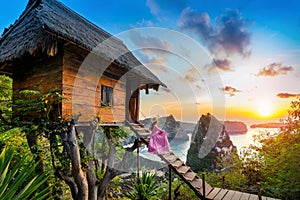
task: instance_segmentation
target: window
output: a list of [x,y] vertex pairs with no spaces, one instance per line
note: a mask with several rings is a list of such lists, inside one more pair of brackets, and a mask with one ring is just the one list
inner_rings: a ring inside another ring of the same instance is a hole
[[102,84],[101,91],[101,106],[105,107],[104,106],[112,107],[113,105],[113,88],[108,86],[103,86]]

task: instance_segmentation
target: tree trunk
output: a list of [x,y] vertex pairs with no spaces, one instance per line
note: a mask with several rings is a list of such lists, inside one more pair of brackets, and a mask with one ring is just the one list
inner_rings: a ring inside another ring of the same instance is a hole
[[88,184],[85,172],[82,170],[81,163],[80,155],[79,150],[78,143],[76,139],[76,133],[74,121],[72,120],[70,127],[68,138],[68,140],[70,148],[70,155],[72,167],[72,174],[76,183],[78,190],[78,200],[88,200],[88,195],[89,197],[88,190]]
[[36,172],[38,174],[40,174],[44,172],[45,170],[45,166],[44,162],[43,157],[38,149],[38,137],[35,133],[29,132],[30,133],[26,133],[26,136],[27,142],[30,148],[30,150],[34,157],[36,162],[40,164],[37,165]]

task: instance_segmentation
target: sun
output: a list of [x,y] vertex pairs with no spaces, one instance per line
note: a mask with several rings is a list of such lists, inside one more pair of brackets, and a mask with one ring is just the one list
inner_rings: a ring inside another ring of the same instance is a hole
[[264,117],[268,117],[273,115],[273,107],[271,102],[269,101],[263,101],[259,102],[258,106],[257,111],[259,115],[259,116]]

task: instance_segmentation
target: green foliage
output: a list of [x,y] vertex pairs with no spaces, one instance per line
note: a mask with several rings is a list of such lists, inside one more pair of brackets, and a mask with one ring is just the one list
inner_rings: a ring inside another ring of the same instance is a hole
[[11,150],[14,152],[14,156],[12,162],[13,163],[18,163],[21,158],[26,157],[30,161],[29,156],[31,156],[31,155],[28,144],[27,145],[26,137],[24,132],[22,132],[20,128],[13,128],[1,133],[0,136],[0,151],[6,148]]
[[131,191],[126,193],[125,196],[131,199],[136,200],[144,200],[157,199],[158,197],[158,190],[160,186],[160,184],[157,178],[156,174],[154,174],[152,175],[146,172],[144,173],[142,173],[142,177],[135,177],[134,181],[133,186],[130,186]]
[[267,133],[262,133],[255,138],[258,144],[252,146],[243,154],[244,172],[248,179],[248,184],[253,184],[258,181],[261,182],[264,195],[285,199],[300,199],[300,179],[299,181],[300,173],[300,154],[299,156],[300,148],[300,98],[296,101],[291,102],[291,109],[287,121],[289,125],[281,130],[280,132],[274,135]]
[[215,165],[215,162],[217,157],[216,154],[218,154],[214,151],[209,152],[204,158],[199,158],[199,151],[195,143],[191,143],[187,158],[186,164],[192,168],[195,172],[206,171],[212,171],[213,169],[212,165]]
[[210,186],[222,188],[223,187],[227,189],[235,190],[240,191],[247,191],[248,187],[247,177],[243,174],[243,163],[239,156],[235,153],[231,153],[233,154],[226,159],[223,158],[218,160],[217,164],[217,168],[221,169],[223,170],[220,170],[208,173],[205,173],[206,181],[212,185]]
[[[171,192],[173,199],[175,196],[175,194],[174,193],[176,189],[178,189],[179,195],[177,198],[177,199],[188,200],[200,199],[199,198],[195,193],[188,185],[183,182],[182,181],[178,176],[174,176],[176,177],[172,180],[172,194]],[[165,193],[164,194],[163,199],[169,199],[169,184],[168,181],[165,185],[165,186],[167,189]],[[174,175],[174,174],[175,173],[171,174]]]
[[[17,200],[30,199],[34,200],[35,199],[49,199],[48,197],[51,187],[43,188],[40,187],[46,182],[47,178],[45,174],[37,175],[31,179],[30,178],[34,171],[37,164],[32,163],[25,163],[27,157],[23,157],[14,167],[10,168],[13,155],[13,151],[4,149],[0,156],[0,175],[1,173],[0,182],[0,199],[5,199],[9,200],[12,199]],[[24,182],[27,184],[24,187]]]
[[3,131],[9,128],[9,124],[11,119],[12,111],[12,79],[6,76],[2,75],[0,77],[0,131]]
[[45,125],[45,122],[55,121],[56,117],[58,117],[59,113],[57,113],[59,109],[59,105],[64,98],[58,91],[54,90],[50,91],[46,93],[43,93],[39,91],[31,90],[23,90],[19,92],[14,104],[15,122],[21,121],[22,122],[26,122],[34,120],[39,120],[38,125]]

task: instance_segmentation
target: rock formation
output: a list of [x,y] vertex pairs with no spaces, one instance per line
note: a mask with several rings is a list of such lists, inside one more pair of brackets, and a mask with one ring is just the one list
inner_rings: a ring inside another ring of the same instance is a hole
[[[168,115],[170,116],[160,117],[159,116],[158,122],[158,126],[162,129],[168,132],[168,139],[171,140],[176,137],[179,138],[188,139],[188,137],[186,131],[184,131],[180,124],[181,124],[180,122],[176,121],[176,119],[172,116],[174,115]],[[152,118],[148,118],[144,120],[141,120],[141,123],[145,124],[146,127],[150,127],[151,122]]]
[[229,134],[243,134],[247,133],[248,129],[247,131],[247,125],[245,123],[237,121],[226,121],[223,123],[225,127],[225,131]]
[[225,160],[232,155],[237,153],[236,147],[235,147],[230,139],[228,132],[225,130],[225,126],[213,116],[208,113],[207,115],[202,115],[197,124],[194,130],[190,147],[187,157],[187,165],[191,167],[195,172],[204,171],[211,171],[217,169],[217,160],[221,158],[221,159]]

